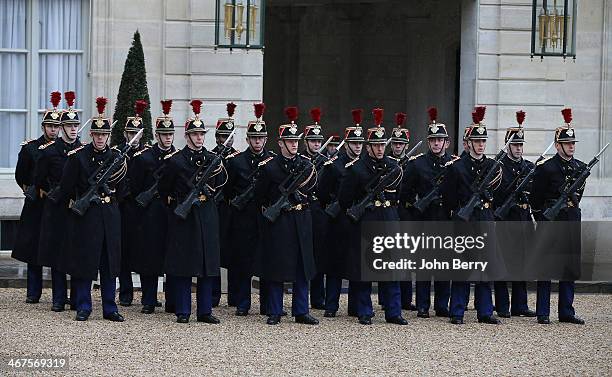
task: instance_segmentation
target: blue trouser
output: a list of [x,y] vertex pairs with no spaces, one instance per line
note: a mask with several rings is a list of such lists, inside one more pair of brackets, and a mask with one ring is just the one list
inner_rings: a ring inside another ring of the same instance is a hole
[[[455,317],[462,318],[466,309],[470,293],[470,282],[460,281],[453,281],[451,285],[450,314],[451,317]],[[475,304],[478,318],[490,317],[493,313],[493,308],[491,286],[489,282],[475,282]]]
[[119,301],[125,303],[132,303],[133,299],[133,286],[132,275],[130,269],[127,265],[127,261],[123,261],[127,258],[122,258],[122,264],[119,276]]
[[234,291],[235,289],[234,298],[234,303],[238,310],[248,312],[251,307],[251,282],[252,276],[247,273],[233,277],[234,281]]
[[[99,272],[100,276],[100,289],[104,316],[118,311],[115,301],[116,281],[115,277],[111,276],[108,263],[108,254],[103,250],[100,260]],[[70,283],[74,286],[75,302],[77,311],[85,311],[91,314],[92,308],[91,285],[92,281],[89,279],[82,279],[73,277]]]
[[[227,270],[227,302],[228,306],[233,307],[237,306],[236,297],[237,296],[239,287],[238,286],[240,273],[235,272],[229,268]],[[250,290],[249,293],[250,296]]]
[[[356,285],[350,281],[349,280],[348,291],[348,298],[347,311],[349,316],[357,316],[357,301],[356,288],[355,290]],[[371,297],[370,299],[370,306],[371,304]]]
[[[309,313],[308,293],[309,283],[305,276],[301,254],[298,254],[298,262],[296,266],[296,279],[293,283],[292,296],[292,316],[301,316]],[[267,281],[268,290],[268,309],[267,314],[281,316],[283,309],[283,282],[277,282]]]
[[268,282],[260,277],[259,280],[259,287],[260,309],[260,314],[265,315],[267,315],[268,307]]
[[[350,281],[350,294],[352,294],[354,298],[356,315],[360,317],[366,316],[369,317],[373,316],[373,310],[371,297],[372,289],[372,282]],[[384,299],[381,291],[379,297]],[[349,304],[349,314],[352,307]]]
[[[436,312],[443,311],[448,311],[451,290],[449,281],[434,281],[434,309]],[[416,281],[416,305],[418,310],[429,311],[431,304],[431,281]]]
[[400,282],[379,282],[379,292],[382,292],[384,302],[385,318],[388,319],[396,317],[401,315],[402,305],[402,290],[401,292]]
[[[379,282],[379,296],[385,304],[384,306],[385,316],[386,319],[396,317],[401,315],[401,294],[399,282]],[[373,316],[373,311],[371,298],[372,282],[363,282],[351,281],[350,283],[355,296],[357,314],[359,317],[366,316]]]
[[42,292],[42,266],[31,264],[27,264],[27,297],[29,297],[37,300],[40,299]]
[[339,303],[342,287],[342,278],[336,277],[332,277],[328,275],[326,276],[325,295],[325,310],[329,312],[337,312],[339,308]]
[[[512,312],[512,314],[517,315],[526,312],[528,309],[527,299],[526,282],[512,282],[512,296],[510,301],[510,297],[507,282],[503,281],[494,281],[495,301],[495,309],[497,313],[507,313]],[[511,306],[513,310],[510,310]]]
[[218,276],[212,277],[212,305],[216,307],[217,306],[218,306],[220,302],[221,292],[221,277],[220,275]]
[[142,275],[141,273],[140,277],[142,293],[142,305],[149,306],[155,306],[157,303],[158,275]]
[[[173,277],[173,284],[175,288],[176,315],[191,315],[191,291],[192,277]],[[197,284],[196,296],[197,308],[197,316],[212,314],[212,290],[214,277],[197,277]]]
[[174,277],[170,275],[166,275],[165,288],[165,310],[171,312],[175,312],[176,299],[175,298],[176,294],[174,284]]
[[325,293],[326,295],[325,287],[325,281],[324,274],[321,273],[317,273],[314,278],[310,282],[310,300],[312,305],[320,307],[325,305]]
[[[573,281],[559,281],[558,317],[561,319],[572,317],[575,315],[575,311],[573,307],[575,284]],[[536,312],[537,316],[550,316],[550,305],[551,283],[550,281],[537,281],[537,295]]]
[[64,306],[67,302],[67,287],[66,274],[57,270],[52,268],[51,270],[52,284],[52,302],[54,306]]
[[411,305],[412,301],[412,295],[413,289],[412,282],[411,280],[409,281],[403,281],[398,284],[400,284],[401,296],[401,303],[402,307],[407,308]]

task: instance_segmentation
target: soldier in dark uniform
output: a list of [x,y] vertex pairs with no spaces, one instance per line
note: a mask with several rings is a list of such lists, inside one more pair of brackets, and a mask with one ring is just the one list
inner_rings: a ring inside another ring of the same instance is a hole
[[[132,247],[129,257],[131,270],[139,273],[142,291],[142,314],[153,314],[157,303],[158,278],[163,275],[163,265],[165,261],[168,213],[166,204],[156,191],[151,200],[143,205],[136,200],[137,206],[135,212],[137,220],[130,225],[132,233]],[[175,129],[173,119],[169,115],[173,100],[161,100],[163,115],[155,119],[155,136],[157,143],[150,147],[145,148],[134,154],[128,171],[131,195],[137,199],[141,193],[149,190],[159,183],[161,172],[166,162],[165,157],[177,151],[173,144]],[[172,282],[172,276],[166,276],[166,312],[174,312],[174,305]]]
[[[40,200],[44,200],[44,208],[42,213],[38,257],[39,265],[51,267],[52,285],[52,310],[56,312],[64,311],[67,300],[67,291],[66,274],[58,269],[57,261],[65,242],[65,238],[73,235],[65,232],[70,212],[67,201],[59,201],[55,198],[68,153],[81,145],[78,135],[79,121],[78,113],[73,109],[75,97],[75,92],[66,92],[64,96],[68,105],[68,109],[62,112],[60,119],[62,132],[61,137],[40,146],[40,157],[36,166],[34,177],[34,181]],[[50,192],[53,197],[47,198]]]
[[[66,246],[63,250],[59,263],[60,269],[71,275],[71,283],[74,287],[77,314],[75,320],[80,321],[87,320],[92,311],[91,284],[100,272],[100,285],[103,309],[103,319],[121,322],[125,319],[119,314],[115,301],[116,278],[119,273],[121,261],[121,219],[117,199],[125,193],[124,178],[127,172],[127,165],[124,159],[113,171],[107,182],[95,195],[95,199],[82,217],[71,212],[69,219],[69,229]],[[58,199],[61,202],[78,200],[90,187],[89,180],[101,166],[101,169],[94,179],[98,179],[109,167],[110,163],[121,154],[118,150],[110,148],[107,144],[111,131],[110,120],[104,117],[104,109],[107,102],[106,98],[98,97],[96,101],[99,115],[92,120],[90,134],[92,138],[92,143],[74,149],[69,153],[60,182]]]
[[263,243],[261,259],[261,277],[266,280],[267,298],[268,307],[267,312],[268,317],[267,324],[272,325],[279,324],[283,309],[283,282],[293,282],[292,313],[297,323],[316,325],[319,321],[309,314],[308,295],[308,283],[316,273],[313,251],[313,239],[311,211],[308,207],[308,196],[316,184],[316,170],[308,158],[297,153],[301,136],[295,123],[298,108],[290,107],[285,111],[291,123],[280,126],[278,143],[281,153],[266,164],[256,182],[255,195],[258,205],[264,208],[274,205],[281,196],[281,184],[286,190],[293,181],[299,180],[297,189],[289,193],[290,206],[282,210],[279,216],[273,222],[266,219],[263,232]]
[[[228,231],[229,215],[229,206],[228,201],[223,198],[223,191],[217,196],[221,198],[217,202],[219,211],[220,231],[220,240],[221,266],[227,268],[227,283],[228,295],[227,293],[228,306],[237,306],[234,299],[236,291],[236,280],[232,272],[228,267],[229,259],[229,253],[227,244],[231,235]],[[234,131],[235,125],[233,117],[236,105],[231,102],[226,105],[228,117],[217,119],[215,135],[216,145],[212,152],[216,154],[219,152],[229,136]],[[219,305],[221,294],[221,275],[214,278],[213,285],[213,308]],[[233,146],[233,138],[227,142],[228,148],[225,149],[225,153],[224,160],[228,155],[238,152]]]
[[[251,281],[253,276],[257,274],[258,261],[262,239],[261,231],[264,219],[254,197],[255,192],[254,185],[266,163],[272,159],[275,154],[266,150],[267,132],[265,122],[261,119],[265,108],[263,103],[254,104],[256,120],[249,122],[247,126],[246,141],[249,147],[245,151],[232,153],[226,158],[228,177],[228,181],[224,188],[224,195],[228,202],[233,204],[229,206],[229,220],[227,232],[228,270],[228,285],[229,283],[229,270],[233,279],[234,288],[233,297],[237,316],[247,316],[251,306]],[[260,292],[264,289],[260,285]]]
[[468,136],[471,129],[471,125],[466,127],[465,127],[462,139],[463,146],[463,150],[460,155],[459,157],[463,158],[464,157],[469,156],[469,152],[470,146],[468,139]]
[[[467,138],[469,146],[468,155],[455,161],[449,167],[441,189],[444,200],[444,205],[449,213],[456,212],[467,203],[472,194],[472,184],[480,175],[484,176],[494,162],[484,154],[486,146],[487,134],[486,126],[482,123],[485,107],[477,107],[473,115],[474,124],[470,128]],[[493,315],[493,310],[491,286],[490,282],[475,282],[475,303],[479,323],[498,324],[501,322]],[[465,281],[453,281],[451,285],[450,314],[452,324],[462,324],[464,313],[466,309],[470,291],[470,283]],[[494,221],[494,217],[492,204],[494,191],[499,187],[502,175],[501,168],[487,184],[488,189],[485,196],[481,198],[483,205],[474,209],[469,221]]]
[[[543,160],[538,163],[534,174],[533,185],[530,201],[536,221],[547,221],[542,214],[559,196],[559,188],[564,186],[568,182],[573,182],[580,173],[586,167],[585,163],[574,158],[576,138],[575,131],[571,124],[572,117],[571,109],[564,109],[562,113],[565,121],[564,125],[557,128],[555,132],[555,146],[557,153],[553,157]],[[574,281],[559,281],[559,294],[558,313],[559,321],[576,324],[585,324],[584,320],[576,316],[573,305],[575,285]],[[536,311],[538,323],[543,324],[549,324],[551,281],[537,281],[537,296]],[[581,221],[581,211],[579,203],[583,195],[584,184],[568,202],[566,208],[562,209],[554,221]]]
[[[342,288],[342,277],[346,275],[345,260],[345,250],[347,243],[359,242],[354,235],[360,232],[360,226],[349,220],[348,215],[338,207],[338,190],[347,170],[346,166],[360,158],[364,140],[363,130],[360,125],[362,120],[362,109],[353,109],[352,114],[355,125],[345,128],[344,141],[344,149],[325,163],[326,167],[322,173],[318,185],[319,199],[327,211],[333,207],[337,207],[336,215],[328,221],[330,228],[327,235],[326,263],[322,272],[326,274],[326,292],[324,317],[335,317],[339,307],[339,301]],[[349,305],[348,309],[349,315],[357,316],[357,312],[352,288],[349,285]]]
[[[525,118],[525,112],[519,110],[516,114],[518,126],[509,127],[506,132],[505,142],[511,139],[507,153],[502,160],[502,179],[499,189],[495,191],[494,200],[496,207],[501,206],[509,195],[513,192],[524,175],[534,167],[533,163],[523,158],[523,145],[525,141],[524,131],[522,124]],[[510,298],[506,281],[495,281],[494,285],[495,297],[495,308],[499,317],[506,318],[513,316],[535,317],[536,313],[528,308],[526,282],[512,281],[512,300]],[[529,203],[529,193],[532,189],[528,188],[519,194],[517,202],[510,210],[507,217],[499,220],[523,222],[525,228],[513,248],[523,247],[521,241],[529,238],[529,229],[532,225],[531,214]]]
[[[310,281],[310,295],[311,307],[314,309],[325,309],[325,294],[324,273],[326,261],[326,235],[329,223],[329,217],[325,212],[319,200],[317,190],[317,186],[315,186],[309,196],[309,205],[312,216],[313,246],[315,261],[317,268],[317,273],[314,278]],[[310,112],[313,124],[306,127],[304,131],[305,147],[305,154],[318,169],[317,174],[319,177],[324,166],[324,162],[328,160],[327,156],[318,152],[321,148],[324,138],[320,125],[321,111],[319,108],[313,108]]]
[[[132,272],[129,263],[132,250],[136,245],[136,236],[134,230],[134,225],[140,220],[138,217],[138,209],[131,191],[128,174],[125,184],[127,191],[125,197],[119,205],[121,213],[122,239],[121,269],[119,277],[119,304],[122,306],[131,306],[133,299],[133,289]],[[144,126],[141,116],[149,104],[143,100],[137,100],[135,104],[135,117],[127,117],[124,133],[125,142],[117,147],[122,150],[128,142],[133,139],[136,135]],[[135,153],[142,151],[148,146],[141,142],[141,137],[139,137],[128,153],[127,158],[128,171],[132,169],[132,159]]]
[[[215,193],[225,184],[227,177],[222,161],[217,159],[215,154],[204,149],[205,126],[199,116],[202,102],[198,100],[191,100],[195,117],[187,120],[185,130],[186,147],[166,156],[167,161],[163,169],[159,183],[159,191],[161,199],[169,204],[170,210],[168,217],[166,258],[164,264],[165,272],[173,277],[175,289],[176,313],[178,323],[188,323],[191,312],[191,295],[192,277],[197,277],[197,321],[215,324],[220,322],[212,313],[212,292],[213,278],[219,275],[220,264],[219,229],[218,209],[214,199]],[[174,213],[176,206],[184,200],[196,183],[206,178],[204,188],[198,192],[199,205],[193,205],[185,220]],[[202,175],[210,167],[210,173],[207,178]]]
[[[26,303],[38,303],[42,292],[42,266],[38,264],[38,247],[40,231],[40,225],[44,201],[35,193],[27,196],[21,214],[16,238],[13,246],[12,257],[28,264],[27,269],[27,288]],[[18,160],[15,170],[15,180],[24,193],[32,192],[31,187],[34,183],[34,176],[35,166],[41,152],[39,147],[56,139],[59,133],[61,113],[57,108],[61,98],[61,92],[52,92],[51,97],[52,109],[45,112],[41,125],[42,135],[37,139],[24,142],[18,156]]]
[[[359,225],[365,221],[399,221],[399,215],[397,210],[398,192],[402,176],[402,171],[396,160],[385,156],[386,137],[384,128],[381,126],[383,109],[373,109],[375,127],[368,129],[367,138],[367,155],[346,165],[347,171],[340,185],[338,196],[339,204],[343,210],[347,210],[365,197],[368,185],[382,170],[383,174],[378,180],[390,173],[389,183],[382,192],[378,193],[374,202],[359,221]],[[361,280],[361,248],[359,244],[360,238],[357,233],[351,236],[357,240],[345,246],[346,252],[347,277],[356,296],[359,324],[370,325],[373,314],[371,298],[372,282]],[[387,322],[405,326],[408,322],[401,316],[401,295],[399,282],[379,282],[379,289],[383,292],[385,316]]]
[[[390,147],[391,145],[391,151],[389,156],[397,160],[399,164],[403,164],[406,157],[407,149],[410,139],[410,134],[408,129],[402,128],[406,118],[406,113],[396,113],[396,127],[392,130]],[[412,311],[416,310],[416,306],[412,302],[412,297],[413,287],[411,279],[410,281],[400,281],[402,309]],[[401,221],[410,221],[409,209],[399,206],[398,211]],[[379,290],[379,304],[381,301],[381,294]]]
[[327,145],[326,149],[323,153],[328,157],[330,158],[338,154],[338,150],[337,150],[340,143],[340,139],[339,135],[331,135],[332,139]]
[[[429,194],[436,184],[441,184],[440,176],[450,163],[459,157],[449,155],[446,151],[450,143],[445,123],[437,123],[437,109],[433,107],[428,109],[430,120],[427,132],[428,151],[412,157],[406,166],[403,179],[400,202],[408,211],[407,217],[401,220],[408,221],[450,221],[450,214],[443,205],[443,201],[441,196],[432,201],[423,213],[413,207],[415,201]],[[449,314],[450,282],[434,280],[434,309],[436,316],[448,318]],[[431,279],[425,280],[419,280],[417,275],[416,289],[417,317],[428,318],[431,304]]]

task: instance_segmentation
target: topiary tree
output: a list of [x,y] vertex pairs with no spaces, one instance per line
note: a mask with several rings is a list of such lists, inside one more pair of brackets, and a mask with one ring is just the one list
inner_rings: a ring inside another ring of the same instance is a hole
[[143,121],[144,131],[142,142],[148,142],[152,140],[152,123],[150,109],[150,100],[148,92],[144,54],[139,32],[137,30],[134,34],[132,45],[129,50],[125,63],[115,107],[115,111],[113,117],[113,121],[117,121],[112,131],[111,140],[111,145],[118,145],[125,141],[123,134],[127,117],[134,116],[134,107],[136,100],[144,99],[147,103],[145,111],[141,116]]

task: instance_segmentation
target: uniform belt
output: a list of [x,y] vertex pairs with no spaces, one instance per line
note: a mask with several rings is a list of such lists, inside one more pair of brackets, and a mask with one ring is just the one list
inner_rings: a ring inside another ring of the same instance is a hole
[[381,207],[385,208],[388,207],[397,206],[398,202],[397,200],[375,200],[374,202],[374,206],[377,207]]
[[114,197],[109,196],[105,195],[101,195],[96,198],[96,201],[101,204],[110,204],[114,201]]
[[[208,200],[208,197],[204,194],[200,194],[197,199],[201,202],[204,202]],[[173,201],[177,201],[177,198],[169,196],[167,200],[168,205],[170,205]]]
[[487,209],[492,208],[492,202],[487,201],[482,203],[482,207],[483,209]]
[[308,208],[308,204],[302,203],[300,203],[287,208],[287,209],[284,210],[288,212],[293,211],[299,211],[304,210]]

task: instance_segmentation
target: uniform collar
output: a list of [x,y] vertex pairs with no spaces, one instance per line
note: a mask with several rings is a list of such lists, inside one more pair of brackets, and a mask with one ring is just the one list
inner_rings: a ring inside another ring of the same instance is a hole
[[92,149],[94,153],[99,154],[103,154],[109,151],[110,147],[106,144],[104,149],[102,150],[100,150],[96,149],[92,141],[91,143]]

